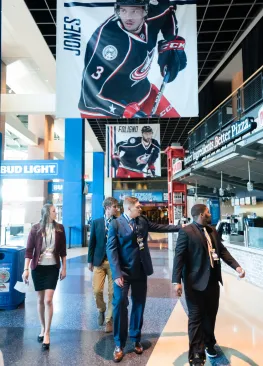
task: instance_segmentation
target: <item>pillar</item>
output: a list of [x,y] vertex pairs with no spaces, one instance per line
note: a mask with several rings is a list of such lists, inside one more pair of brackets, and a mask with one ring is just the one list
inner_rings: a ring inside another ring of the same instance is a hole
[[102,217],[104,214],[103,206],[102,206],[104,198],[104,153],[102,152],[97,152],[93,153],[93,184],[92,205],[92,220]]
[[85,197],[83,193],[84,185],[84,161],[85,123],[83,119],[65,119],[65,145],[64,168],[64,178],[63,201],[63,224],[66,230],[67,242],[69,244],[69,234],[71,229],[71,246],[79,246],[83,244],[84,221],[85,217]]
[[[1,159],[2,161],[4,157],[5,143],[5,115],[0,114],[0,132],[1,136],[0,157],[0,167],[1,165]],[[0,80],[1,90],[1,94],[6,94],[6,66],[1,60],[1,71]],[[0,178],[0,245],[1,243],[1,238],[2,234],[3,234],[1,229],[2,227],[2,209],[3,205],[2,196],[2,181]],[[1,39],[2,15],[1,6],[2,1],[0,0],[0,39]],[[1,55],[1,40],[0,41],[0,57]],[[0,106],[1,104],[1,95],[0,97]]]
[[105,198],[107,197],[111,197],[112,195],[112,178],[110,177],[106,177],[105,175],[104,182],[104,188]]
[[[234,75],[232,79],[232,92],[233,92],[240,87],[243,83],[243,70],[241,70],[234,74]],[[233,115],[235,118],[238,117],[237,102],[237,94],[232,96],[232,103]],[[244,103],[244,97],[242,92],[241,94],[241,104],[243,107]]]
[[[48,150],[49,141],[53,139],[53,128],[54,122],[52,116],[38,115],[28,115],[28,129],[36,135],[39,139],[39,146],[28,146],[28,160],[47,160],[52,159],[52,157]],[[43,206],[46,202],[48,198],[48,194],[47,181],[39,180],[28,180],[27,184],[28,188],[28,200],[25,206],[25,226],[32,227],[31,224],[38,222],[41,216],[41,210]]]
[[[5,115],[0,114],[0,133],[2,133],[2,152],[1,157],[3,160],[4,156],[5,136]],[[1,94],[6,94],[6,66],[1,60]],[[1,55],[1,51],[0,53]],[[0,101],[1,103],[1,99]]]

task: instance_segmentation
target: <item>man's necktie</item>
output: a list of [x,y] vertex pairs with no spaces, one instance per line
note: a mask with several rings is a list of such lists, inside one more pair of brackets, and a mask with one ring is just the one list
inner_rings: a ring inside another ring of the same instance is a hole
[[108,239],[108,235],[109,225],[112,220],[112,218],[110,218],[106,220],[105,228],[106,240]]
[[211,267],[214,268],[214,261],[212,255],[212,251],[213,247],[211,239],[205,227],[203,228],[205,236],[207,241],[208,249],[209,256]]
[[[110,218],[106,220],[105,225],[105,234],[106,242],[107,244],[108,235],[109,225],[112,220],[112,218]],[[107,260],[107,255],[105,254],[104,260]]]
[[136,227],[135,219],[131,219],[129,222],[129,225],[132,231],[135,231],[135,225]]

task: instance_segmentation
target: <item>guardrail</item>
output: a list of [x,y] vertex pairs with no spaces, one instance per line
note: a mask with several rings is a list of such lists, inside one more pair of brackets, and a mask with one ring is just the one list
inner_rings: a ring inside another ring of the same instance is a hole
[[208,140],[213,135],[220,132],[234,121],[238,121],[251,110],[262,102],[263,102],[263,66],[255,73],[227,98],[217,107],[211,112],[193,129],[189,132],[188,143],[188,149],[191,153],[200,145]]

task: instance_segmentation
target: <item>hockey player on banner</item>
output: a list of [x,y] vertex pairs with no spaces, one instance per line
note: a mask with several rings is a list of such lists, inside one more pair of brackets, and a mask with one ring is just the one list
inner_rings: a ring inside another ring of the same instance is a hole
[[153,139],[153,129],[149,126],[143,126],[141,132],[143,137],[132,137],[125,141],[118,142],[115,147],[115,151],[112,157],[112,166],[117,170],[116,177],[123,178],[134,178],[155,177],[155,163],[159,156],[160,150],[160,146],[157,140]]
[[186,67],[187,61],[185,50],[185,39],[179,36],[175,12],[176,7],[171,5],[170,0],[117,0],[114,9],[114,14],[101,25],[92,36],[87,45],[79,106],[82,118],[130,118],[151,117],[154,110],[154,116],[168,118],[180,116],[175,109],[155,85],[150,83],[147,77],[152,63],[159,33],[161,33],[164,39],[158,42],[158,63],[160,67],[160,72],[164,79],[163,87],[167,83],[174,81],[180,71]]

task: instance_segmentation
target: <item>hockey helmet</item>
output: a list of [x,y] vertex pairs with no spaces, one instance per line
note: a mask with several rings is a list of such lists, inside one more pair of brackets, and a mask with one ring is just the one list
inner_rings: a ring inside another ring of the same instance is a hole
[[143,133],[153,133],[153,131],[151,127],[149,126],[144,126],[141,131]]
[[[119,10],[121,6],[131,6],[144,7],[146,14],[148,14],[148,9],[150,1],[151,0],[116,0],[116,2],[114,6],[115,12],[118,17],[119,17]],[[147,18],[147,15],[146,16]]]
[[119,7],[120,6],[137,6],[148,7],[149,5],[150,0],[116,0],[115,6]]

